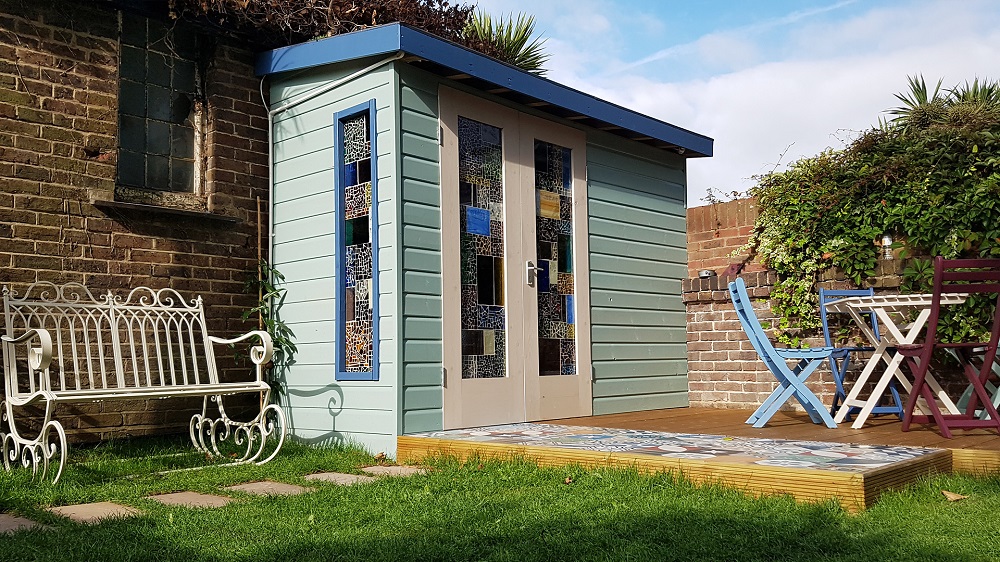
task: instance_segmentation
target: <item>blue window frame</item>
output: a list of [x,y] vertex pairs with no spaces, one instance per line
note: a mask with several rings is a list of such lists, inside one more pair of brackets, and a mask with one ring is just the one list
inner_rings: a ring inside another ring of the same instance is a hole
[[336,339],[337,345],[336,380],[378,380],[379,315],[377,185],[375,131],[375,100],[370,101],[334,114],[335,136],[334,140],[336,208],[336,298],[337,308]]

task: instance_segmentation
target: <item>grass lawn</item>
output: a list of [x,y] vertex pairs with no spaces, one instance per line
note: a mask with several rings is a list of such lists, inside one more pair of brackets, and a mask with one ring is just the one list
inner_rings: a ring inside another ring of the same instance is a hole
[[[0,536],[0,561],[54,560],[263,561],[295,562],[313,560],[628,560],[647,561],[670,560],[1000,560],[1000,479],[951,476],[928,480],[903,492],[886,494],[875,507],[859,515],[846,514],[835,503],[797,504],[788,497],[749,499],[737,491],[692,485],[666,475],[648,476],[625,470],[544,469],[527,462],[434,460],[427,475],[380,480],[348,487],[304,481],[301,476],[320,471],[357,472],[374,461],[365,453],[350,448],[314,449],[289,442],[276,459],[265,466],[217,467],[162,476],[149,474],[169,464],[205,464],[193,455],[149,457],[188,451],[179,439],[145,439],[71,449],[71,461],[59,485],[32,482],[26,471],[0,472],[0,511],[30,517],[52,528]],[[218,487],[264,478],[314,487],[316,492],[290,497],[259,497],[229,492],[240,500],[221,508],[198,510],[160,505],[144,496],[182,490],[223,494]],[[140,508],[145,515],[86,527],[51,515],[43,507],[95,501],[113,501]],[[969,495],[969,499],[947,503],[940,490]]]

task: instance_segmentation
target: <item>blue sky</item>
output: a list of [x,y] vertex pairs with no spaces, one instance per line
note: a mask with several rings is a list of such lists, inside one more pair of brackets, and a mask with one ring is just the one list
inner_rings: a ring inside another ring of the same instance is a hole
[[993,0],[713,0],[479,0],[478,5],[493,15],[522,12],[534,14],[552,58],[546,66],[554,80],[715,139],[715,158],[690,160],[688,206],[703,205],[708,188],[718,193],[744,192],[753,185],[752,177],[829,148],[840,148],[860,131],[876,124],[883,111],[897,105],[893,94],[906,89],[908,75],[922,73],[931,84],[943,77],[946,88],[977,76],[1000,79],[1000,2]]

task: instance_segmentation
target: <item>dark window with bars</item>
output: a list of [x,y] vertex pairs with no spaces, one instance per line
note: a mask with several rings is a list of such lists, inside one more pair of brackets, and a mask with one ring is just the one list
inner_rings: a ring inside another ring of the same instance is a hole
[[163,22],[126,13],[122,15],[120,39],[119,133],[118,183],[123,186],[170,191],[192,192],[195,187],[196,118],[195,105],[198,98],[198,64],[201,42],[197,33],[179,22]]

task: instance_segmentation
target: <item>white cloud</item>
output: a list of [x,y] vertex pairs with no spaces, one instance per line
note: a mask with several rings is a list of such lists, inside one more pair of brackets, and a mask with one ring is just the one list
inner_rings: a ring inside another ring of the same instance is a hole
[[[914,0],[879,4],[840,2],[809,11],[800,11],[728,30],[717,30],[675,46],[652,43],[630,65],[622,60],[632,43],[650,40],[645,30],[661,28],[670,12],[666,3],[660,17],[630,12],[614,2],[555,0],[544,2],[490,0],[479,4],[493,13],[523,11],[537,15],[538,27],[549,37],[550,77],[557,81],[684,128],[715,138],[715,157],[689,161],[689,206],[699,206],[709,186],[721,192],[744,191],[752,185],[751,176],[772,170],[785,147],[784,164],[830,147],[841,148],[842,141],[875,124],[883,111],[898,104],[892,94],[906,89],[906,76],[921,72],[931,84],[943,76],[946,87],[977,76],[1000,79],[1000,5],[988,0],[953,2]],[[574,27],[584,21],[606,30],[601,33],[574,33]],[[696,76],[679,82],[670,76]],[[634,25],[641,19],[649,20],[648,26]]]

